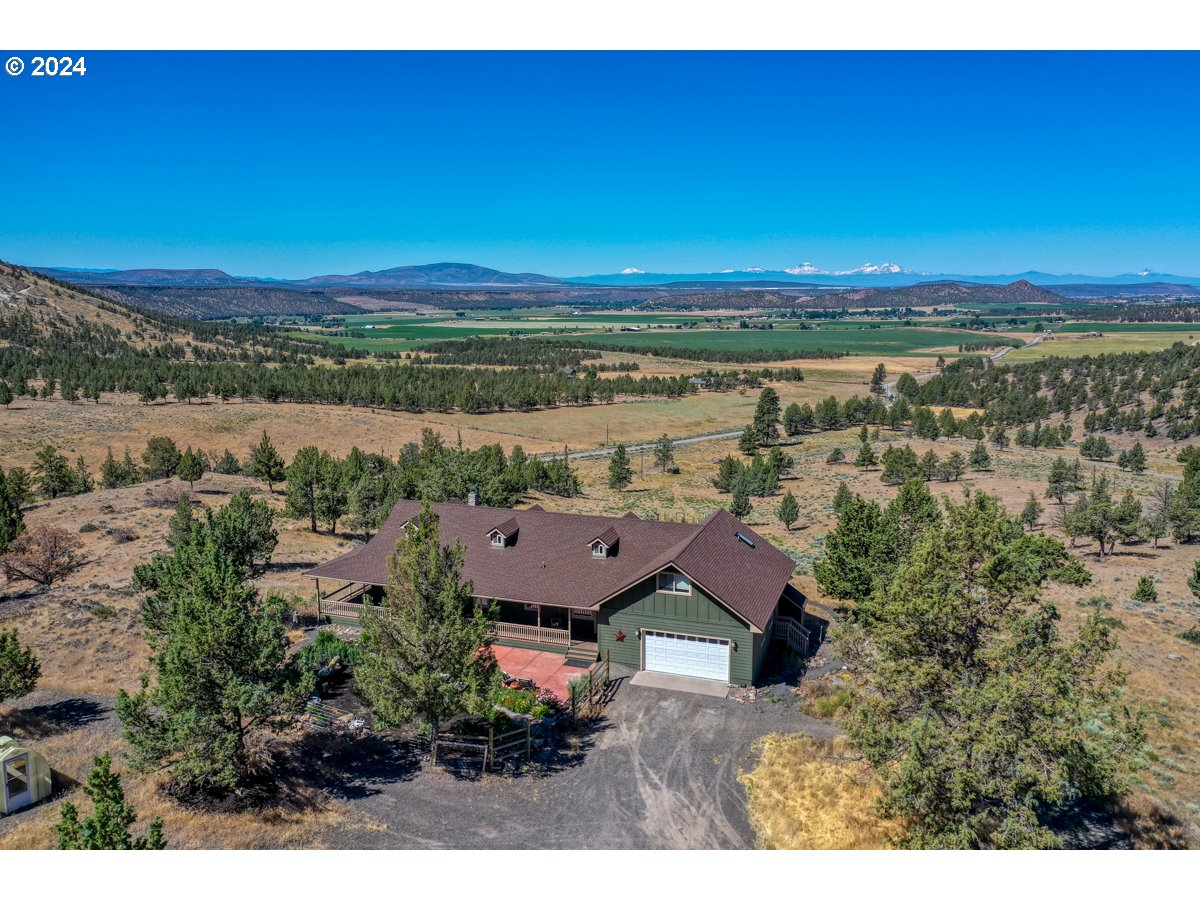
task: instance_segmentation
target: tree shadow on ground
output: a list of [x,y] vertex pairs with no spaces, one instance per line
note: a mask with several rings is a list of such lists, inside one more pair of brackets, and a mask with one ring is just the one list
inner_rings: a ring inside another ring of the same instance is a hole
[[107,718],[114,709],[90,699],[72,698],[12,712],[3,718],[4,730],[20,740],[38,740],[79,729]]
[[373,733],[333,733],[326,731],[310,731],[297,741],[290,742],[285,750],[276,753],[275,758],[281,780],[285,782],[297,782],[338,799],[349,800],[362,799],[380,793],[384,785],[410,781],[419,773],[425,748],[424,742],[410,737],[399,737]]

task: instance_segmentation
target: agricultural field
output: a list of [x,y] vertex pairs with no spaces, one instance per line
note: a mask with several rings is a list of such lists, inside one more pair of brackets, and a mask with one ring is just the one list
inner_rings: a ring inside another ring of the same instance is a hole
[[1152,330],[1139,327],[1137,323],[1111,325],[1106,329],[1099,323],[1070,323],[1052,337],[1044,339],[1038,344],[1013,350],[1005,358],[1006,362],[1016,363],[1051,357],[1075,357],[1105,354],[1162,350],[1178,342],[1193,343],[1200,334],[1200,327],[1196,326],[1174,330],[1165,325],[1154,325]]

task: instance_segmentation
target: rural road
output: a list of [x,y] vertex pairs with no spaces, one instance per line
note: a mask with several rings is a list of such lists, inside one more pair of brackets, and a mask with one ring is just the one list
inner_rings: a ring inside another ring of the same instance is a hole
[[[890,405],[895,401],[895,387],[899,379],[882,384],[884,400]],[[990,356],[990,360],[994,363],[1000,360],[1011,351],[1018,348],[1010,346],[1004,346]],[[936,370],[913,375],[918,382],[926,381],[940,373]],[[1039,334],[1029,341],[1025,343],[1021,349],[1032,347],[1040,343],[1044,339],[1044,334]]]
[[[687,445],[707,441],[737,438],[741,436],[743,429],[687,436],[679,438],[672,438],[673,446]],[[616,445],[590,450],[571,451],[567,454],[569,459],[591,459],[607,457],[615,453]],[[627,444],[626,449],[630,454],[644,452],[652,452],[655,446],[655,441],[632,444]],[[561,457],[558,453],[538,454],[543,459]]]

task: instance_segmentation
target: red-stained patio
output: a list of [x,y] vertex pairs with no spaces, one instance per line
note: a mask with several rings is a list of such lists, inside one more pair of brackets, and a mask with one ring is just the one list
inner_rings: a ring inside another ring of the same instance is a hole
[[548,689],[564,702],[569,699],[568,681],[585,674],[587,666],[572,665],[561,653],[492,645],[500,669],[510,677],[532,680],[539,689]]

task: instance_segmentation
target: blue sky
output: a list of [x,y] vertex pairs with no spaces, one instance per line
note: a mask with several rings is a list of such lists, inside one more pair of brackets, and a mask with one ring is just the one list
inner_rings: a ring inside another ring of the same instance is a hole
[[972,274],[1027,270],[1112,274],[1142,269],[1200,275],[1200,119],[1193,113],[1200,54],[683,54],[282,54],[88,53],[84,78],[0,77],[6,135],[0,142],[0,257],[28,264],[125,268],[216,266],[232,273],[293,277],[450,260],[556,275],[607,273],[631,266],[650,271],[697,272],[759,265],[777,269],[807,260],[829,269],[890,260],[924,271]]

